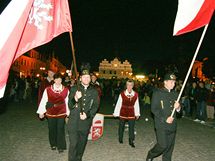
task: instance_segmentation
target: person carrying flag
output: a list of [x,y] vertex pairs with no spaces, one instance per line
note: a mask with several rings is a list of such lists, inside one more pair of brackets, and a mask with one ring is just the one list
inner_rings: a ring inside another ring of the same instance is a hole
[[[148,153],[146,160],[147,161],[151,161],[155,158],[161,155],[162,155],[162,161],[171,161],[172,153],[174,148],[177,125],[176,120],[171,115],[172,110],[175,108],[178,113],[180,110],[180,106],[179,102],[176,102],[178,94],[173,89],[175,85],[176,80],[176,76],[175,75],[171,73],[167,73],[164,77],[164,87],[153,92],[151,104],[151,110],[154,115],[154,118],[155,130],[157,142],[154,146]],[[175,112],[174,117],[176,117],[176,113]]]
[[87,144],[88,136],[92,123],[94,117],[98,109],[99,104],[98,93],[96,89],[91,85],[90,86],[91,78],[90,73],[88,68],[83,67],[82,71],[81,72],[80,81],[81,83],[72,87],[70,91],[69,100],[68,104],[71,112],[69,117],[68,124],[69,139],[70,141],[68,159],[70,161],[81,161],[83,156],[86,145]]

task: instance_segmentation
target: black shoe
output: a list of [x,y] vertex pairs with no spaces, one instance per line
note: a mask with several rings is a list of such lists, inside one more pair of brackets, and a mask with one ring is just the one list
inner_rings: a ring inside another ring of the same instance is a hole
[[148,156],[147,155],[146,161],[153,161],[153,158],[151,158]]
[[123,144],[123,141],[121,140],[118,141],[120,142],[118,143]]
[[133,148],[135,148],[135,146],[133,142],[128,144]]
[[53,146],[52,145],[51,150],[56,150],[57,149],[56,146]]
[[59,154],[60,153],[63,153],[65,151],[61,149],[58,149]]
[[149,158],[147,159],[145,160],[147,161],[153,161],[153,158]]
[[129,140],[129,145],[133,148],[135,148],[134,141],[130,139]]

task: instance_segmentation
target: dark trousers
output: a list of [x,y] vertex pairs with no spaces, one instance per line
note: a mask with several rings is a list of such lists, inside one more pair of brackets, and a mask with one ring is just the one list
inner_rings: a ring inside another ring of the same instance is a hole
[[87,142],[88,138],[89,130],[87,131],[72,130],[69,134],[69,138],[70,142],[68,158],[70,158],[67,160],[72,161],[82,161],[82,159],[84,152]]
[[156,134],[157,142],[155,146],[148,152],[148,154],[147,158],[154,158],[159,156],[162,155],[162,161],[171,161],[172,154],[174,147],[175,141],[176,131],[170,131],[162,129],[156,129]]
[[196,100],[190,100],[190,115],[192,118],[193,114],[195,117],[196,113]]
[[120,119],[119,122],[119,130],[118,128],[119,141],[122,141],[123,139],[124,131],[125,127],[125,123],[128,122],[129,128],[129,141],[132,141],[133,142],[135,138],[134,131],[135,124],[135,120],[126,120]]
[[206,102],[204,101],[200,101],[202,102],[197,102],[197,110],[196,117],[197,119],[205,121],[207,117],[206,110]]
[[55,146],[59,149],[64,150],[66,149],[66,145],[65,132],[65,119],[63,118],[49,118],[46,120],[48,120],[49,136],[49,141],[51,146]]

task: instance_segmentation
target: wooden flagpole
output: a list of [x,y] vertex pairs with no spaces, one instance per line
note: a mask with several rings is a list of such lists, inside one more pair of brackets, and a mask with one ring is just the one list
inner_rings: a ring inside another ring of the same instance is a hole
[[[208,23],[206,26],[205,24],[204,30],[202,34],[199,42],[194,55],[188,71],[184,81],[181,89],[176,102],[179,102],[180,99],[183,91],[187,82],[188,79],[194,63],[200,48],[205,35],[208,27]],[[176,109],[174,108],[172,112],[171,116],[172,118],[174,114]]]
[[[77,66],[76,61],[75,53],[73,39],[72,34],[73,33],[69,32],[70,37],[70,41],[72,49],[72,51],[73,63],[75,72],[77,84],[78,91],[80,91],[80,84],[78,78]],[[78,103],[80,103],[81,113],[83,114],[83,110],[84,112],[82,105],[82,103],[80,102],[81,101],[83,100],[81,98],[80,100],[80,101],[78,101]]]
[[70,41],[72,50],[72,54],[74,69],[75,71],[76,81],[78,81],[78,75],[76,61],[75,53],[73,39],[72,34],[73,33],[69,32],[70,37]]

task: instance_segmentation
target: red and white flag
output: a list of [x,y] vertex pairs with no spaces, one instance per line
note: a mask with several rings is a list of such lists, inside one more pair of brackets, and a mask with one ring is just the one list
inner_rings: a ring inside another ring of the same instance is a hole
[[94,141],[102,137],[104,129],[104,115],[97,113],[94,118],[92,124],[89,135],[88,136],[88,140],[90,140]]
[[215,9],[215,0],[178,0],[178,9],[175,21],[173,35],[178,35],[189,32],[209,24],[211,18]]
[[50,41],[55,37],[59,35],[64,32],[71,32],[72,30],[71,20],[68,2],[67,0],[12,0],[2,13],[0,16],[0,67],[1,71],[0,78],[0,98],[3,97],[6,84],[8,77],[9,70],[12,63],[20,56],[31,49],[44,44]]

